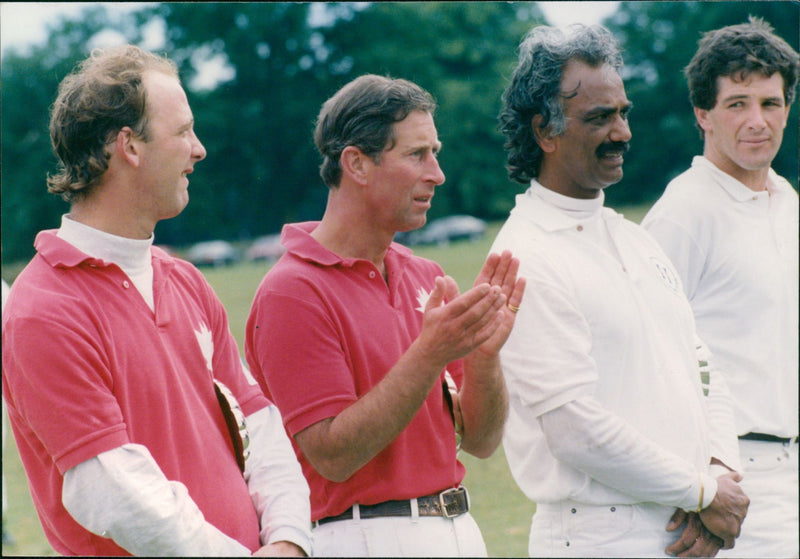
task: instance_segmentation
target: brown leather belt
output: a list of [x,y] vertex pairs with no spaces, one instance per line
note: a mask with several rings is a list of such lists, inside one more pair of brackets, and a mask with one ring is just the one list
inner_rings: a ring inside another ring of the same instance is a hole
[[[453,518],[469,511],[469,498],[466,488],[462,486],[458,488],[452,488],[437,494],[417,498],[418,512],[419,516],[442,516],[446,518]],[[404,516],[412,516],[412,506],[410,500],[399,500],[397,501],[387,501],[372,505],[359,505],[360,518],[365,519],[381,517]],[[319,525],[336,521],[354,519],[352,507],[341,514],[320,519],[315,524]]]

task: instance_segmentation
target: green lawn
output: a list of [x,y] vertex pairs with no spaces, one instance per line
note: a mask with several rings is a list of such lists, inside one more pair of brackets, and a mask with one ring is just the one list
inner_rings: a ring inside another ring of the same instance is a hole
[[[462,453],[461,458],[467,469],[465,484],[470,490],[473,514],[482,530],[491,557],[527,557],[527,543],[530,520],[536,507],[520,491],[513,480],[501,448],[490,459],[480,460]],[[25,477],[13,439],[9,433],[3,453],[3,463],[9,507],[4,523],[17,544],[13,546],[3,546],[1,554],[29,556],[56,555],[45,539],[32,504]],[[202,270],[228,311],[232,332],[242,348],[245,323],[255,290],[270,266],[262,263],[244,263],[233,267]],[[486,236],[481,241],[454,243],[445,247],[415,247],[415,253],[439,262],[447,274],[455,278],[462,290],[470,287],[483,262],[500,225],[496,223],[491,225]],[[638,222],[646,210],[645,206],[621,209],[626,216]]]

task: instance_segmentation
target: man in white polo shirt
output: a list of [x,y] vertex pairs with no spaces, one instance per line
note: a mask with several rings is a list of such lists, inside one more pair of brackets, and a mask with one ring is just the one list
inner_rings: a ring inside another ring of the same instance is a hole
[[526,278],[525,304],[500,355],[509,393],[510,413],[503,442],[513,477],[527,496],[538,504],[531,526],[530,555],[541,557],[591,556],[640,557],[685,553],[689,556],[713,556],[720,547],[732,547],[748,505],[739,483],[737,446],[728,394],[712,370],[706,399],[701,382],[693,317],[676,272],[659,246],[644,230],[603,205],[604,188],[621,180],[623,157],[632,136],[626,118],[631,107],[618,72],[622,64],[616,41],[605,28],[576,25],[566,32],[543,26],[533,29],[520,46],[519,62],[504,96],[500,124],[506,137],[510,177],[531,187],[518,198],[491,251],[510,249],[520,259],[520,274]]
[[763,21],[753,19],[748,23],[726,27],[706,33],[686,71],[692,104],[704,142],[703,156],[695,156],[691,168],[673,180],[642,223],[672,258],[694,312],[699,334],[708,345],[725,375],[733,398],[744,479],[741,485],[751,499],[751,508],[736,547],[728,556],[747,557],[797,557],[798,549],[798,195],[791,185],[770,168],[779,149],[798,81],[798,54]]

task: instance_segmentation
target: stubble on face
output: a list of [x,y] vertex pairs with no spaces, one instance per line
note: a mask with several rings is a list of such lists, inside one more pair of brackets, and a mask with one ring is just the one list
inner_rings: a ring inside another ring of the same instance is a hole
[[753,74],[737,79],[722,77],[717,79],[718,89],[717,102],[711,110],[695,109],[695,114],[704,133],[704,156],[726,173],[755,190],[761,190],[765,187],[768,170],[780,148],[790,108],[784,104],[783,79],[778,72],[769,77]]

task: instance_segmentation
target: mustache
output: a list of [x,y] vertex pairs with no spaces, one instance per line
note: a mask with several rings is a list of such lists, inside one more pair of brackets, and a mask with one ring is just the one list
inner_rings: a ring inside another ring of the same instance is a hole
[[630,148],[629,142],[609,142],[600,145],[597,150],[596,153],[598,157],[602,157],[611,152],[618,152],[624,154],[628,152]]

